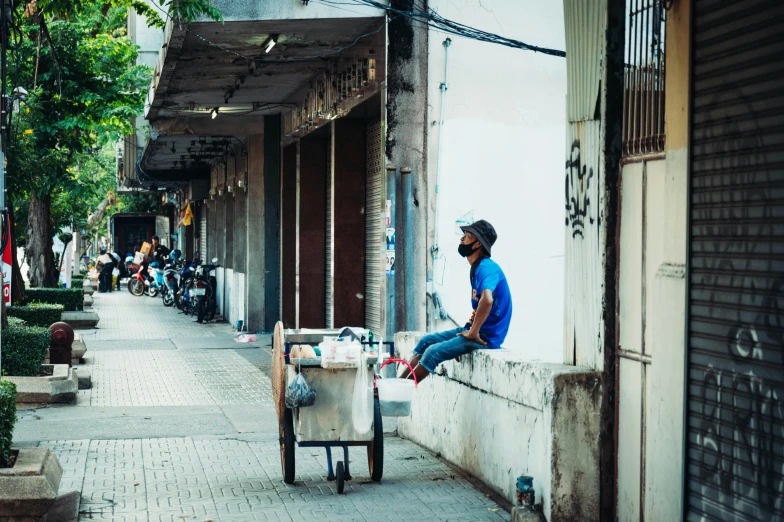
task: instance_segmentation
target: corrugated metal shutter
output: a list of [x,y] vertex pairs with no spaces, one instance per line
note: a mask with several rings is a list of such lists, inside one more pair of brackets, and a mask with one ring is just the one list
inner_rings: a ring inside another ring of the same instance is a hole
[[335,195],[334,178],[335,174],[334,153],[335,127],[334,120],[330,127],[330,134],[327,143],[327,185],[326,192],[327,196],[326,207],[326,317],[326,328],[334,328],[334,236],[333,232],[334,228],[334,214],[333,207]]
[[202,205],[201,209],[200,228],[200,256],[203,261],[209,259],[208,255],[207,246],[208,211],[208,207],[206,205]]
[[687,418],[686,520],[784,521],[784,237],[784,39],[784,3],[763,1],[727,2],[715,0],[694,1],[692,129],[691,140],[690,286]]
[[367,167],[366,178],[365,239],[366,243],[365,262],[365,327],[378,334],[383,334],[381,311],[381,289],[384,282],[383,276],[384,272],[381,260],[383,253],[383,232],[381,228],[381,213],[383,209],[383,182],[384,177],[383,156],[383,141],[381,120],[377,118],[368,121],[367,130],[367,144],[366,161]]

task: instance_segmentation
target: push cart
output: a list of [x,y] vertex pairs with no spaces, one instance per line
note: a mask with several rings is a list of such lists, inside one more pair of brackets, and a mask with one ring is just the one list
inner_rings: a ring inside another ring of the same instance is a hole
[[[289,358],[293,346],[318,346],[326,336],[337,337],[342,330],[300,330],[284,329],[282,323],[278,322],[275,327],[273,338],[272,379],[273,397],[279,422],[281,463],[284,482],[291,485],[295,478],[295,447],[324,447],[326,451],[328,479],[337,481],[337,493],[343,493],[345,481],[351,479],[348,448],[352,446],[366,448],[371,481],[380,481],[383,474],[383,430],[379,399],[374,396],[374,415],[372,427],[368,433],[361,434],[355,430],[352,419],[353,391],[357,368],[322,368],[320,359]],[[285,395],[287,386],[296,376],[299,371],[316,393],[316,402],[311,406],[293,409],[286,408]],[[376,359],[371,358],[366,362],[374,367],[380,362],[382,351],[388,351],[390,358],[394,355],[394,343],[372,343],[363,341],[364,345],[378,345]],[[343,449],[343,458],[333,469],[332,449]]]

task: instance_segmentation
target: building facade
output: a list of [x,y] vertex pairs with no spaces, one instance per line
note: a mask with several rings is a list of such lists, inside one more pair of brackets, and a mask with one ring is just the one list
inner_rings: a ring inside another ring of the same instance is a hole
[[[567,52],[566,60],[449,36],[377,7],[291,2],[269,7],[268,1],[216,1],[227,22],[167,23],[140,132],[124,141],[123,184],[172,194],[177,216],[190,204],[194,222],[171,231],[188,257],[219,258],[219,308],[225,320],[242,320],[250,331],[269,331],[279,319],[288,327],[366,326],[386,338],[400,331],[429,331],[466,321],[468,269],[455,252],[460,224],[484,217],[500,232],[494,256],[507,272],[515,299],[515,319],[503,351],[484,351],[447,365],[418,392],[412,418],[400,422],[400,433],[443,455],[512,500],[516,476],[533,474],[542,511],[547,520],[784,520],[784,341],[781,129],[784,9],[777,1],[732,3],[713,0],[570,0],[544,5],[530,1],[429,1],[428,6],[450,20]],[[413,347],[414,336],[398,336],[401,353]],[[410,1],[391,0],[393,9],[411,9]]]

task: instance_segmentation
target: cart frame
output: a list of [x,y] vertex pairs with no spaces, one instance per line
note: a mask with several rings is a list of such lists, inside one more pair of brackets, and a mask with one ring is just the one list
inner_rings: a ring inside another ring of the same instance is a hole
[[[286,333],[280,322],[275,329],[273,344],[273,393],[278,411],[280,436],[281,465],[284,482],[292,485],[295,480],[295,447],[309,448],[325,447],[328,474],[326,480],[337,482],[337,493],[343,493],[346,480],[352,480],[349,465],[349,447],[366,447],[368,457],[368,466],[372,481],[379,482],[383,475],[383,426],[378,397],[374,395],[374,418],[371,430],[372,436],[369,440],[340,440],[336,441],[320,440],[299,440],[294,427],[295,411],[284,406],[282,401],[288,382],[286,369],[291,362],[289,355],[293,345],[315,345],[314,340],[306,340],[306,335],[293,334],[294,340],[286,339]],[[372,367],[377,369],[373,373],[375,378],[378,372],[378,367],[381,357],[382,346],[387,349],[390,357],[394,357],[394,342],[371,342],[362,340],[361,345],[366,346],[379,346],[379,357]],[[343,460],[337,462],[333,469],[332,449],[343,448]],[[311,336],[337,335],[341,330],[313,330]],[[312,366],[303,368],[317,368],[324,371],[331,370]],[[277,372],[275,366],[279,360],[280,368]]]

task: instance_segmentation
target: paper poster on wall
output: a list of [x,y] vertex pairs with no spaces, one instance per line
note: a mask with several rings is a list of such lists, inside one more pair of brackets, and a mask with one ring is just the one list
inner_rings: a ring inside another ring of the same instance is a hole
[[386,230],[386,250],[390,250],[395,251],[395,228],[387,227]]
[[392,204],[391,200],[386,200],[385,205],[385,219],[386,227],[390,227],[391,225],[391,212]]
[[386,250],[386,276],[395,276],[395,250]]

